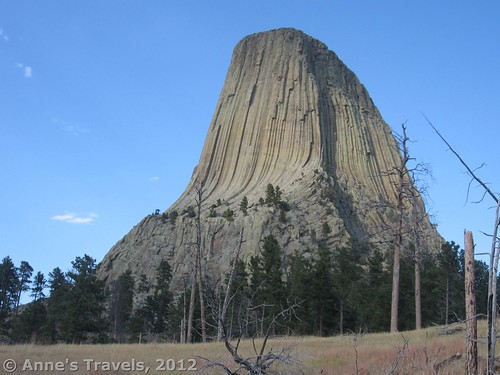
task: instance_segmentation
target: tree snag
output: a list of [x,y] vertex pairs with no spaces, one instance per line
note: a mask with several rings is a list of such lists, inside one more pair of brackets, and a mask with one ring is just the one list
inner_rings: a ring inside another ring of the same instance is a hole
[[477,330],[476,307],[475,282],[474,255],[474,247],[473,234],[469,231],[464,231],[465,247],[465,291],[466,313],[466,375],[473,375],[477,374],[478,359],[477,354]]

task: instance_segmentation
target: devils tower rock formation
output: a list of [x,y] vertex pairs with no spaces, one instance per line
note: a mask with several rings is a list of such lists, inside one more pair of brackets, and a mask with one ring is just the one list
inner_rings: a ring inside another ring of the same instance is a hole
[[[395,179],[389,173],[401,160],[397,142],[372,101],[366,89],[340,59],[322,43],[295,29],[280,29],[246,36],[235,48],[225,82],[210,125],[199,163],[185,192],[163,215],[152,215],[145,218],[111,249],[102,262],[99,277],[110,281],[129,268],[138,277],[143,274],[153,281],[156,264],[167,258],[173,267],[175,284],[190,278],[192,250],[197,242],[196,210],[188,208],[197,206],[201,191],[201,236],[204,260],[207,271],[217,276],[227,268],[243,232],[242,254],[245,258],[259,251],[260,240],[267,234],[273,233],[286,252],[291,253],[317,247],[319,240],[331,247],[343,245],[351,241],[381,244],[389,248],[394,235],[390,230],[390,207],[396,205]],[[285,212],[275,205],[261,205],[268,184],[278,186],[289,209]],[[439,236],[425,219],[422,231],[430,243],[439,241]],[[238,208],[244,196],[248,198],[249,206],[247,216]],[[415,212],[426,212],[423,204],[419,199],[414,207]]]

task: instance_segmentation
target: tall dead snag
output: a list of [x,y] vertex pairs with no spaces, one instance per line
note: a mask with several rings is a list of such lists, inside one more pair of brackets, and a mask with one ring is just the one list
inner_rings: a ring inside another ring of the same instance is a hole
[[205,306],[204,300],[202,264],[201,262],[203,251],[203,242],[201,216],[201,210],[204,192],[203,183],[198,183],[195,188],[196,196],[195,200],[197,208],[196,219],[195,223],[196,227],[196,239],[194,253],[194,272],[191,291],[189,308],[187,325],[186,342],[190,344],[193,340],[192,334],[193,332],[193,325],[196,296],[196,292],[199,291],[200,307],[200,315],[202,330],[202,341],[206,342],[207,338],[206,329]]
[[427,186],[422,177],[432,176],[429,166],[424,163],[418,163],[409,170],[414,185],[410,185],[410,195],[409,200],[412,206],[411,218],[412,222],[410,231],[412,232],[414,249],[413,257],[414,263],[414,285],[415,313],[415,329],[418,330],[422,328],[422,315],[421,292],[421,264],[424,254],[423,254],[425,247],[429,242],[424,234],[425,232],[425,221],[431,218],[425,208],[423,212],[418,209],[420,200],[427,194]]
[[187,324],[186,343],[192,343],[193,323],[194,318],[195,300],[196,291],[197,283],[197,266],[195,266],[195,274],[192,280],[192,286],[190,296],[190,300]]
[[[413,226],[414,248],[414,279],[415,283],[414,287],[415,309],[415,329],[418,330],[422,328],[422,317],[421,294],[421,263],[423,255],[422,252],[422,245],[421,226],[422,222],[428,215],[425,213],[421,216],[414,208],[413,213]],[[422,189],[419,189],[420,194],[421,193]],[[416,203],[413,208],[417,207]],[[416,200],[419,197],[415,197]]]
[[407,164],[411,159],[409,155],[408,144],[409,139],[406,133],[406,127],[404,123],[402,126],[403,134],[397,137],[398,138],[400,150],[402,154],[401,162],[399,166],[395,167],[395,173],[397,177],[396,195],[397,201],[396,212],[397,210],[397,220],[395,232],[393,268],[392,290],[391,307],[391,313],[390,332],[398,332],[398,316],[399,298],[400,272],[401,254],[403,238],[403,224],[405,201],[408,196],[408,189],[409,185]]
[[498,237],[498,233],[500,225],[500,200],[497,200],[497,206],[495,220],[495,224],[493,232],[492,246],[490,254],[490,267],[488,289],[488,305],[487,309],[488,323],[488,334],[487,341],[488,343],[487,374],[494,374],[495,360],[495,353],[497,333],[497,280],[500,251],[500,238]]
[[202,268],[203,244],[202,232],[201,213],[204,192],[203,183],[201,183],[195,188],[196,196],[197,213],[196,222],[196,254],[195,259],[197,272],[196,273],[199,294],[200,304],[200,314],[202,334],[202,341],[205,342],[207,341],[207,333],[206,324],[205,305],[204,296]]
[[240,233],[240,236],[238,248],[234,257],[231,271],[227,286],[225,295],[223,303],[218,320],[218,330],[217,341],[222,341],[224,334],[224,329],[227,312],[232,296],[232,287],[236,274],[237,266],[239,258],[241,251],[241,246],[243,242],[243,228]]
[[421,222],[427,218],[427,212],[420,212],[419,208],[422,197],[422,193],[420,189],[415,186],[415,179],[420,176],[430,174],[428,166],[424,163],[420,163],[410,166],[410,162],[416,160],[410,156],[409,146],[410,140],[407,134],[405,124],[402,124],[402,134],[394,134],[398,143],[398,147],[401,157],[399,164],[394,167],[385,174],[389,176],[394,187],[395,203],[388,203],[387,207],[392,210],[394,219],[390,227],[394,234],[393,270],[392,287],[390,332],[398,332],[398,311],[399,305],[400,271],[401,258],[403,247],[403,239],[408,237],[411,232],[414,231],[415,241],[415,290],[416,314],[417,318],[416,323],[417,327],[422,325],[418,318],[420,315],[420,261],[421,255],[420,236],[419,229]]
[[464,231],[465,253],[465,291],[466,313],[466,375],[473,375],[477,374],[478,357],[477,356],[477,330],[476,307],[475,284],[474,255],[474,247],[473,234],[469,231]]
[[422,328],[422,319],[421,298],[421,273],[420,262],[421,258],[420,247],[418,244],[415,244],[415,263],[414,263],[415,281],[415,329],[418,330]]

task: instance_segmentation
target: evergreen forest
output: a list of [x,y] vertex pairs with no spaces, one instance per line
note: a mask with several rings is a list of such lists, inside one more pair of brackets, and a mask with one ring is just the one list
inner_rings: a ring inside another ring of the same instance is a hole
[[[232,273],[230,295],[226,296],[230,273],[226,274],[222,280],[214,280],[203,274],[203,314],[198,297],[192,320],[192,341],[202,341],[202,325],[208,340],[216,340],[223,302],[228,301],[223,328],[227,337],[242,338],[265,336],[271,328],[273,335],[307,335],[328,336],[357,332],[377,332],[389,330],[391,301],[391,259],[379,250],[363,243],[353,243],[345,247],[332,249],[320,244],[317,249],[297,252],[287,257],[274,236],[270,235],[263,239],[257,255],[245,262],[236,258]],[[72,261],[70,270],[65,272],[57,266],[47,275],[34,271],[26,260],[16,266],[8,255],[0,263],[0,327],[1,341],[9,343],[114,343],[137,342],[186,342],[186,316],[191,295],[190,289],[174,292],[171,286],[172,273],[170,264],[164,260],[158,265],[156,281],[150,282],[144,275],[136,279],[129,270],[107,287],[96,275],[98,265],[92,257],[86,254]],[[463,320],[465,315],[464,296],[464,255],[459,246],[453,242],[444,243],[440,253],[420,258],[421,284],[422,325],[447,324]],[[402,256],[401,269],[399,315],[399,330],[415,330],[415,259],[410,256],[410,248]],[[477,313],[486,314],[488,267],[484,262],[475,260]]]

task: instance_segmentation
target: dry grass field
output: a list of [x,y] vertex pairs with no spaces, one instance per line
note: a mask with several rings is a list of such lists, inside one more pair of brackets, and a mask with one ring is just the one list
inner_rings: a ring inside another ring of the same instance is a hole
[[[296,360],[302,362],[299,367],[278,368],[274,373],[291,375],[302,374],[344,375],[353,374],[460,374],[464,372],[464,356],[443,367],[436,372],[435,365],[450,358],[458,353],[464,353],[465,347],[464,331],[460,331],[450,335],[441,335],[438,328],[429,328],[424,330],[392,334],[377,334],[342,336],[326,338],[309,337],[299,338],[275,338],[269,344],[268,349],[272,348],[275,352],[284,347],[293,347],[292,353],[297,355]],[[4,374],[13,369],[14,361],[17,366],[13,374],[40,374],[47,373],[87,375],[108,374],[180,374],[184,373],[223,374],[221,369],[202,369],[207,362],[199,357],[209,358],[228,364],[230,368],[235,368],[222,343],[188,345],[172,344],[80,345],[63,345],[41,346],[34,345],[0,346],[0,373]],[[240,353],[251,356],[253,352],[252,341],[246,341],[241,344]],[[483,345],[479,345],[480,356],[485,357],[485,349]],[[484,333],[484,322],[480,322],[479,331]]]

